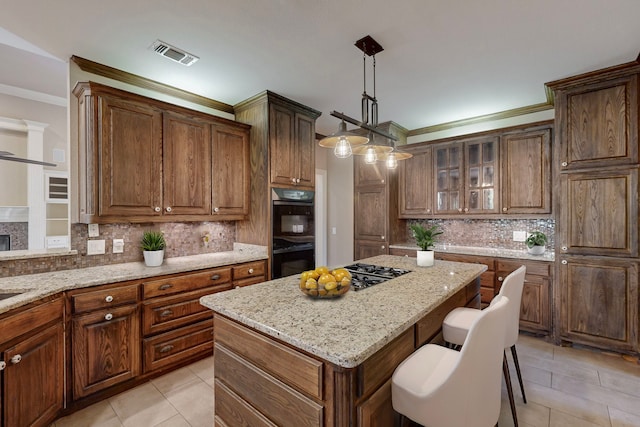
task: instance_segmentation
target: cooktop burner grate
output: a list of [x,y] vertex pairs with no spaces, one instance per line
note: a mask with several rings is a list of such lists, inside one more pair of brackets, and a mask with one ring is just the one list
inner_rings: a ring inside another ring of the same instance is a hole
[[411,272],[410,270],[359,263],[356,263],[348,266],[344,267],[352,273],[352,288],[356,291],[375,285]]

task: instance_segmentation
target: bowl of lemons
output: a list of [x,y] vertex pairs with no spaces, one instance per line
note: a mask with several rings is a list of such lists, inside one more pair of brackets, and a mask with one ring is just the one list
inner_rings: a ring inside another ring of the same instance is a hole
[[304,271],[300,277],[300,290],[305,294],[311,297],[318,298],[335,298],[344,294],[350,289],[352,277],[350,272],[344,268],[338,268],[330,270],[325,266],[320,266],[313,270]]

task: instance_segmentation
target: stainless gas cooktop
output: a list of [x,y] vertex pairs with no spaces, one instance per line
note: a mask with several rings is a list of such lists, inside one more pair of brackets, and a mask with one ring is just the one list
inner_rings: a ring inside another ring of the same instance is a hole
[[410,270],[360,263],[357,263],[344,267],[352,273],[352,288],[356,291],[364,289],[411,272]]

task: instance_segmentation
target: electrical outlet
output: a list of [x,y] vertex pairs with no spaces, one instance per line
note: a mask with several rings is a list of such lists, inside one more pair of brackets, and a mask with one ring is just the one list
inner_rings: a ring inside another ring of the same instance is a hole
[[89,224],[88,227],[88,236],[91,237],[98,237],[99,235],[99,225],[97,224]]
[[113,253],[123,253],[124,251],[124,239],[113,239],[112,250]]
[[513,241],[520,242],[525,242],[527,237],[527,232],[525,231],[513,231]]
[[105,240],[88,240],[87,243],[87,255],[90,255],[105,254]]

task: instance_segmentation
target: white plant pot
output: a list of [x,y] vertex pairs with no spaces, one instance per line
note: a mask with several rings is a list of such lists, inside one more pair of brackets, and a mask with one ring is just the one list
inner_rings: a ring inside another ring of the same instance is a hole
[[546,247],[544,246],[534,246],[530,248],[528,248],[528,253],[534,255],[540,255],[544,253],[546,249]]
[[158,251],[143,251],[143,254],[146,266],[152,267],[156,267],[162,265],[164,256],[164,250],[160,250]]
[[429,267],[434,265],[434,251],[432,250],[424,251],[418,250],[417,253],[417,265],[423,267]]

